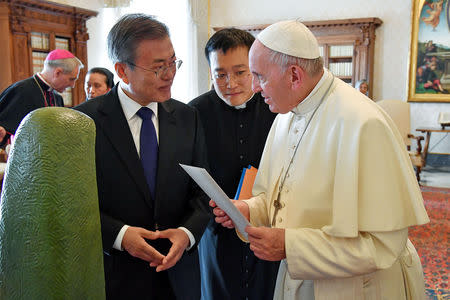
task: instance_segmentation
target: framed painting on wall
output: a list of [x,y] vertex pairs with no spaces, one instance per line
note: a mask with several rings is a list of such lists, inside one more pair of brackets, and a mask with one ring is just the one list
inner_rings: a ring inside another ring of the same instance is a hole
[[412,6],[412,33],[411,42],[408,97],[408,101],[413,102],[450,102],[450,0],[414,0]]

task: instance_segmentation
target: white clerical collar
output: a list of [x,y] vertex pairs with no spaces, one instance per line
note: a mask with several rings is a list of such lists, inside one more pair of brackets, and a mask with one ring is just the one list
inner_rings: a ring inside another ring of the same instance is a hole
[[249,98],[243,103],[239,105],[235,106],[234,106],[229,103],[225,101],[223,102],[225,103],[229,106],[236,109],[242,109],[246,108],[247,102],[251,100],[255,94],[253,93],[250,98]]
[[[117,89],[118,93],[119,100],[126,118],[128,120],[129,120],[135,116],[137,112],[142,106],[127,95],[125,93],[122,88],[122,83],[121,81]],[[150,102],[146,107],[150,108],[153,112],[157,119],[158,115],[157,102]]]
[[333,77],[333,75],[328,70],[324,68],[324,72],[321,78],[314,88],[303,101],[302,101],[291,111],[296,115],[304,115],[314,110],[321,102],[322,98],[320,94],[325,92],[325,90],[321,89],[323,85],[327,83],[329,84]]
[[41,81],[45,83],[48,87],[48,89],[47,90],[51,92],[52,90],[53,92],[53,88],[50,83],[47,82],[40,73],[36,73],[36,77],[37,75]]

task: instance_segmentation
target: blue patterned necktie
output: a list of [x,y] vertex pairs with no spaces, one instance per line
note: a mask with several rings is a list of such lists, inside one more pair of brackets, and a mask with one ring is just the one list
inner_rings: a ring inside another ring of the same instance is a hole
[[152,121],[152,117],[153,111],[146,107],[141,107],[137,113],[137,114],[142,120],[142,124],[140,134],[140,157],[141,161],[144,171],[146,179],[153,201],[155,200],[155,192],[157,167],[158,153],[158,146],[156,133],[155,128]]

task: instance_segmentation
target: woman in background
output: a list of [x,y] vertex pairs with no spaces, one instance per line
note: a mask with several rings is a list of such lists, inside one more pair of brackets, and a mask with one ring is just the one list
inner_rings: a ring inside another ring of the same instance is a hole
[[368,96],[369,94],[369,86],[367,80],[363,79],[361,80],[360,80],[356,83],[355,88],[365,95]]
[[85,79],[85,87],[86,99],[88,100],[99,96],[105,94],[110,91],[114,84],[114,79],[113,81],[114,76],[112,72],[105,68],[98,67],[92,68],[87,72]]

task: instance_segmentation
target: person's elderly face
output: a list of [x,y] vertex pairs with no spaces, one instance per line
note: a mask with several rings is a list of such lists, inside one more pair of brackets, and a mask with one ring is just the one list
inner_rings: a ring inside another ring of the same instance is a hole
[[[125,84],[125,92],[129,97],[143,106],[147,105],[151,102],[163,102],[171,98],[171,88],[176,72],[176,68],[175,64],[176,58],[175,53],[170,38],[166,38],[154,40],[144,40],[140,42],[136,48],[135,62],[130,62],[136,65],[133,67],[126,63],[120,63],[123,68],[123,73],[117,72]],[[159,72],[162,67],[165,72]],[[158,70],[158,76],[154,73]]]
[[286,72],[281,73],[281,68],[273,63],[269,62],[269,50],[263,46],[261,42],[255,40],[249,52],[249,62],[250,70],[253,75],[253,81],[252,88],[255,93],[260,92],[265,99],[265,103],[269,105],[270,110],[275,113],[286,113],[292,110],[298,103],[290,91],[289,79]]
[[368,85],[365,83],[361,83],[359,87],[360,92],[366,95],[368,91]]
[[85,91],[87,99],[91,99],[107,93],[110,89],[107,85],[106,80],[107,82],[107,78],[104,74],[96,73],[90,73],[86,75],[85,82]]
[[79,75],[80,69],[79,67],[75,67],[75,68],[72,72],[68,73],[64,73],[62,69],[60,68],[56,68],[54,72],[52,81],[51,83],[53,88],[57,91],[61,93],[64,92],[65,89],[69,87],[74,88],[76,81],[77,80]]
[[210,71],[215,90],[221,99],[230,105],[235,106],[241,105],[252,96],[252,77],[248,65],[248,49],[245,47],[239,47],[234,49],[230,49],[224,54],[222,50],[214,51],[209,54],[210,64]]

